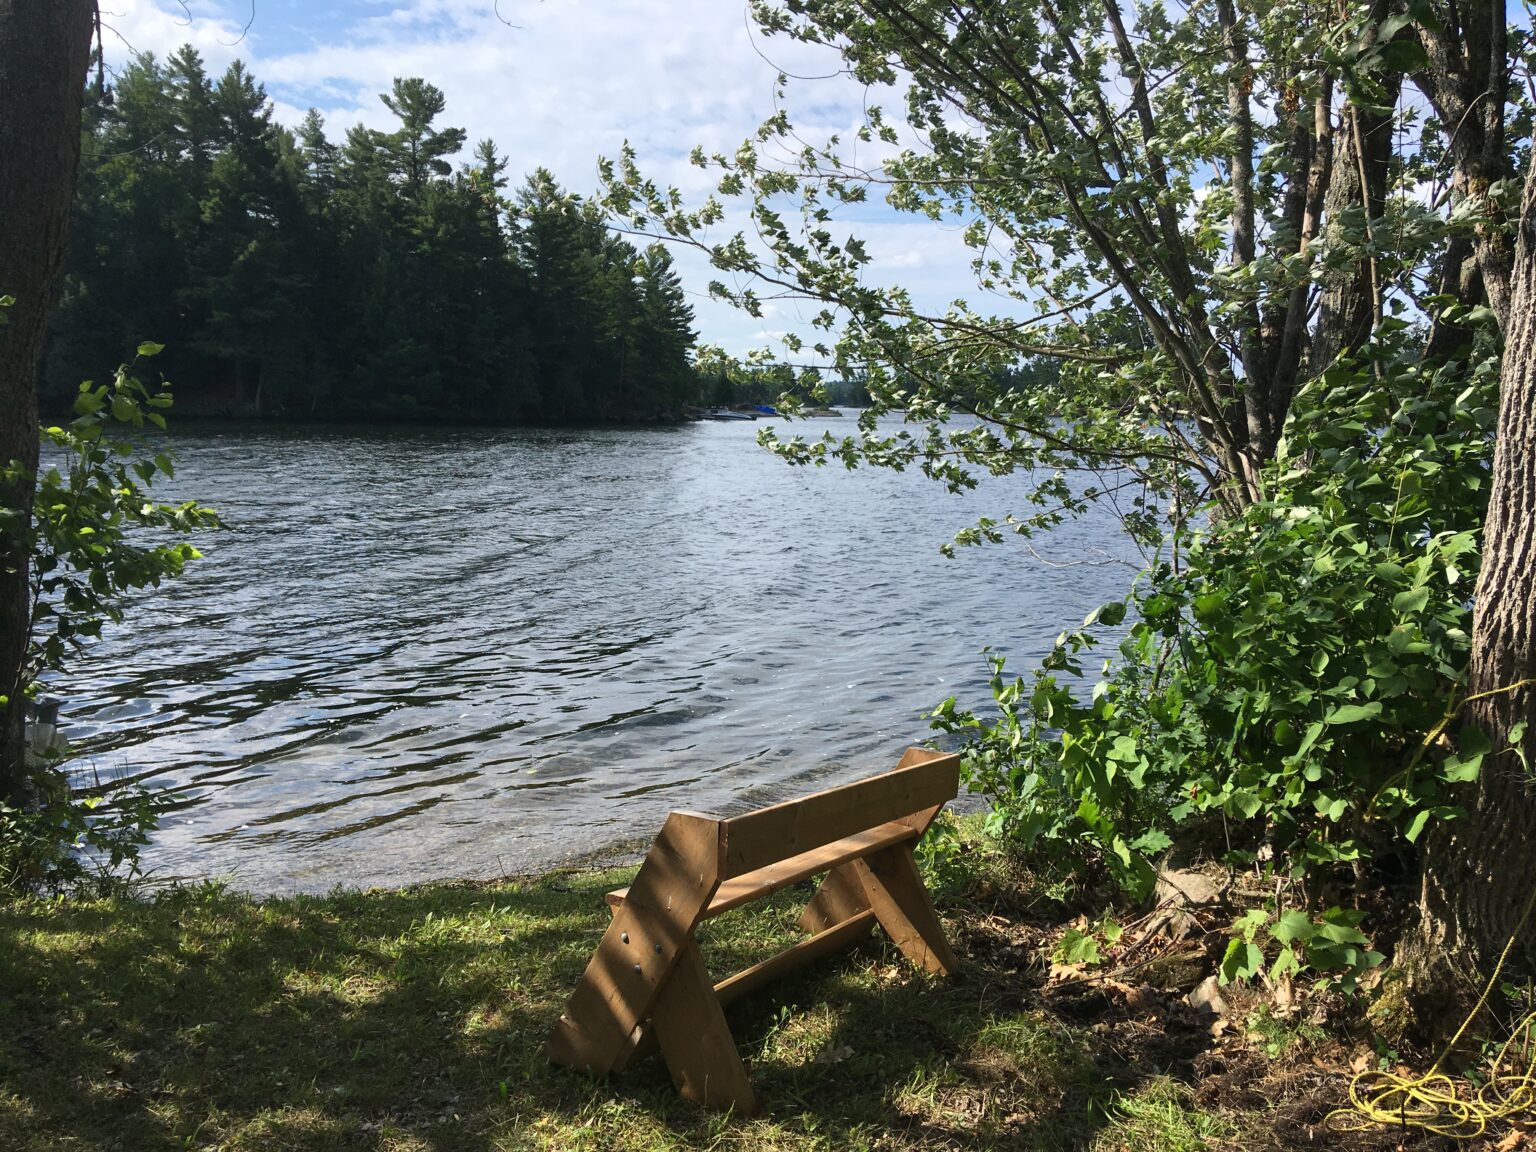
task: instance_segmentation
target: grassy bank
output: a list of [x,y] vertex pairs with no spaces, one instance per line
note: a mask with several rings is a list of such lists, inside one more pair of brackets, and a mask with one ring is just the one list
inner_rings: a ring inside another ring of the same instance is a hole
[[[627,880],[628,872],[557,874],[538,880],[256,901],[213,886],[141,901],[21,902],[0,909],[0,1149],[91,1149],[721,1149],[1212,1149],[1347,1145],[1315,1125],[1344,1089],[1327,1064],[1348,1054],[1284,1029],[1219,1038],[1175,993],[1109,981],[1050,988],[1043,956],[1065,912],[1028,879],[994,862],[973,862],[940,888],[940,903],[964,969],[952,982],[918,976],[880,938],[741,1003],[729,1013],[765,1112],[746,1122],[709,1115],[677,1099],[660,1059],[644,1060],[603,1085],[545,1064],[541,1042],[607,919],[601,893]],[[795,938],[794,915],[805,893],[794,892],[708,925],[706,951],[716,972],[740,966]],[[1395,1148],[1391,1134],[1347,1146]]]

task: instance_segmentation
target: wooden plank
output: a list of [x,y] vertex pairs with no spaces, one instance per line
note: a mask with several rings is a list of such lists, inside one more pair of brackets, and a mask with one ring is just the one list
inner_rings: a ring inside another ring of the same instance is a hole
[[706,1106],[745,1115],[756,1110],[756,1102],[747,1075],[724,1018],[719,999],[712,988],[696,942],[690,941],[683,949],[653,1009],[652,1022],[659,1047],[681,1095]]
[[[830,871],[797,921],[802,930],[815,933],[846,919],[868,905],[859,872],[848,863]],[[939,803],[915,813],[901,817],[898,821],[914,829],[914,844],[921,839],[943,808],[943,804]],[[938,759],[941,754],[926,749],[911,747],[906,750],[896,767],[900,769]]]
[[615,1059],[609,1074],[619,1074],[634,1060],[651,1054],[656,1050],[655,1035],[649,1020],[645,1020],[635,1027],[628,1038],[625,1046]]
[[888,773],[732,818],[722,823],[724,846],[721,877],[724,882],[855,834],[944,803],[958,794],[959,755],[945,755],[914,749],[907,752],[914,762]]
[[719,820],[676,811],[670,815],[646,857],[622,907],[618,908],[549,1038],[546,1050],[551,1061],[599,1076],[605,1075],[631,1050],[633,1029],[650,1014],[719,883],[721,840]]
[[[906,823],[913,827],[920,839],[943,808],[947,800],[954,799],[952,795],[930,807],[900,818],[900,822]],[[897,768],[901,769],[943,758],[948,755],[917,747],[908,747],[898,762]],[[958,793],[958,762],[957,771],[956,794]]]
[[897,770],[948,758],[955,754],[942,753],[932,749],[923,748],[918,746],[909,746],[903,753],[896,766]]
[[948,974],[955,970],[957,964],[908,845],[896,845],[850,865],[858,871],[872,910],[891,939],[913,963],[930,972]]
[[845,950],[873,929],[877,919],[872,911],[864,910],[854,916],[790,947],[716,984],[714,990],[722,1005],[728,1005],[760,988],[771,981],[823,958]]
[[[831,870],[849,861],[894,844],[912,841],[917,834],[905,821],[894,821],[773,864],[722,883],[704,913],[706,919],[767,896],[803,879]],[[605,898],[611,907],[622,906],[630,890],[626,888],[609,892]]]

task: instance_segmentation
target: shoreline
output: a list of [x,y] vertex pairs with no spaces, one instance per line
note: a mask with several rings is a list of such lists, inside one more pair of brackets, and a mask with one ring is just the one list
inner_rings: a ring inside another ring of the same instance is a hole
[[[289,870],[287,883],[272,884],[270,874],[263,874],[267,882],[243,876],[238,871],[220,874],[161,874],[153,868],[153,842],[144,854],[152,867],[132,883],[147,892],[212,884],[252,899],[273,899],[401,891],[441,885],[516,883],[531,883],[555,873],[605,871],[638,867],[665,815],[661,814],[647,832],[638,830],[591,847],[502,869],[490,863],[481,869],[445,866],[441,874],[410,877],[397,881],[360,878],[337,869],[316,873]],[[987,803],[983,797],[963,791],[945,809],[962,820],[980,819]],[[766,793],[767,803],[794,796],[791,788],[785,796],[776,788]],[[327,883],[308,883],[320,876],[330,877]]]

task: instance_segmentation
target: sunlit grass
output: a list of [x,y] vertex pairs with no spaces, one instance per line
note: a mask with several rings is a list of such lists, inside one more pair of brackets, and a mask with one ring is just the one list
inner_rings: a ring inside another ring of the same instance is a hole
[[[711,1115],[677,1098],[660,1058],[643,1059],[609,1083],[595,1083],[544,1061],[543,1040],[607,921],[602,895],[628,873],[557,874],[541,880],[257,900],[214,886],[176,890],[146,900],[22,901],[0,909],[0,1148],[31,1152],[97,1149],[387,1149],[391,1150],[636,1149],[1198,1148],[1209,1126],[1175,1091],[1138,1087],[1143,1076],[1094,1038],[1021,1003],[1033,978],[972,957],[953,981],[916,974],[881,938],[734,1006],[729,1016],[764,1111],[750,1120]],[[708,925],[705,952],[721,975],[795,939],[794,914],[806,892],[791,892]],[[944,908],[963,954],[967,918],[978,915],[954,882]]]
[[1141,1149],[1154,1148],[1167,1152],[1201,1152],[1218,1147],[1231,1147],[1228,1142],[1239,1134],[1230,1120],[1200,1111],[1192,1105],[1190,1087],[1160,1075],[1150,1080],[1133,1093],[1118,1097],[1112,1106],[1110,1123],[1094,1139],[1092,1152],[1137,1152]]

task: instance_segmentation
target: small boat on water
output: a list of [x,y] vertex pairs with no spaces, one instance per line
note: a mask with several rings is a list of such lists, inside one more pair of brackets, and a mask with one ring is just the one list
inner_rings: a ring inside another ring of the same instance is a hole
[[727,408],[718,407],[705,410],[702,414],[704,419],[719,420],[753,421],[758,417],[755,412],[738,411]]

